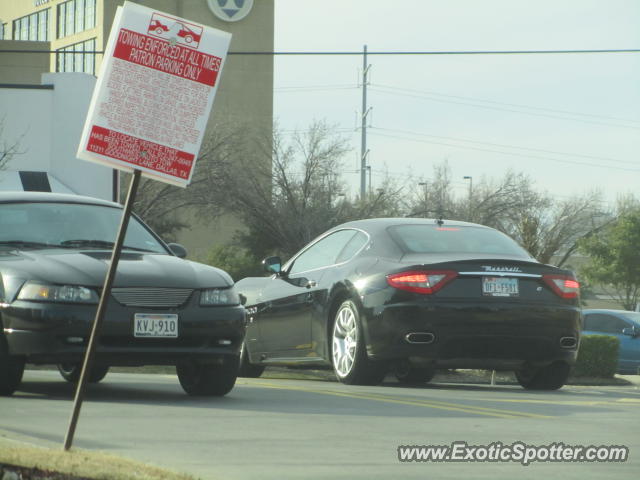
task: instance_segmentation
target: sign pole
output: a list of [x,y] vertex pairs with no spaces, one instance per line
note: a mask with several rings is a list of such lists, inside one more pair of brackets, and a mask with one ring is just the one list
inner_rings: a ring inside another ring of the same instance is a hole
[[72,414],[64,442],[64,450],[68,451],[72,444],[83,399],[87,379],[92,366],[96,343],[99,335],[111,290],[124,241],[142,171],[135,169],[133,175],[126,200],[120,225],[113,250],[110,265],[105,279],[92,329],[76,391]]

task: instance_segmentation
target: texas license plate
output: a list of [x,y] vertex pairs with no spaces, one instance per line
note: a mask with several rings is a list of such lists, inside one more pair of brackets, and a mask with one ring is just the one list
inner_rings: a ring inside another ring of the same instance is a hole
[[134,337],[143,337],[152,338],[163,337],[178,338],[178,314],[151,314],[139,313],[134,315]]
[[486,296],[518,296],[519,294],[518,278],[498,277],[483,277],[482,286],[482,293]]

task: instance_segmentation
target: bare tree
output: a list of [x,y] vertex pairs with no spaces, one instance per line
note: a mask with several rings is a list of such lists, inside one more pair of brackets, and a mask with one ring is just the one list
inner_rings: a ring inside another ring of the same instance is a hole
[[434,166],[433,171],[433,175],[430,179],[420,178],[418,184],[422,189],[417,190],[418,194],[414,196],[413,201],[409,203],[407,216],[414,217],[437,218],[460,219],[460,216],[458,212],[459,206],[452,193],[451,172],[447,160]]
[[532,208],[527,208],[513,211],[509,216],[505,231],[517,240],[535,257],[543,263],[554,263],[558,266],[564,265],[576,250],[579,240],[595,233],[612,221],[614,215],[602,208],[602,197],[599,192],[595,191],[561,200],[555,200],[547,196],[542,196],[539,203]]
[[21,142],[25,134],[20,135],[16,140],[7,141],[4,137],[4,133],[5,117],[0,119],[0,171],[5,169],[10,160],[17,155],[24,154],[26,151],[21,149]]
[[466,195],[460,198],[454,197],[450,169],[447,160],[434,166],[434,172],[431,180],[423,179],[418,184],[424,188],[414,200],[411,210],[411,216],[442,217],[454,220],[462,220],[485,225],[504,230],[509,213],[516,209],[534,206],[539,207],[541,203],[546,204],[538,193],[532,189],[532,182],[523,174],[508,172],[502,179],[498,180],[483,178],[477,182],[471,196]]
[[341,166],[340,160],[348,149],[345,140],[332,135],[330,128],[325,123],[315,122],[305,133],[296,132],[289,141],[276,129],[272,138],[259,139],[253,149],[257,156],[248,155],[238,158],[238,165],[227,165],[225,181],[229,194],[230,209],[238,214],[246,224],[249,234],[243,236],[243,243],[261,251],[276,249],[286,253],[292,253],[311,239],[337,216],[344,199],[341,195],[344,190],[338,174]]
[[258,157],[247,155],[239,156],[237,165],[228,165],[225,183],[230,202],[229,209],[240,217],[246,226],[245,232],[239,235],[239,242],[257,255],[272,252],[291,255],[322,232],[345,221],[376,216],[400,215],[399,201],[400,187],[386,180],[379,189],[362,199],[351,199],[346,192],[346,186],[340,173],[343,168],[343,157],[349,150],[346,140],[335,134],[333,128],[324,122],[316,121],[305,130],[286,137],[276,129],[272,137],[263,139],[249,151],[257,152]]
[[578,240],[599,231],[612,220],[613,216],[602,207],[602,194],[595,191],[561,200],[535,190],[533,181],[523,173],[508,172],[499,180],[483,178],[475,184],[472,195],[457,198],[452,195],[449,167],[446,161],[435,167],[432,180],[420,182],[427,190],[414,201],[413,212],[426,210],[430,214],[442,212],[446,218],[468,221],[485,225],[501,230],[516,240],[539,261],[546,263],[554,262],[562,267],[576,250]]
[[204,142],[197,160],[194,175],[189,186],[185,188],[178,187],[162,182],[145,178],[141,180],[135,202],[134,209],[157,233],[167,240],[174,240],[177,233],[188,225],[185,215],[185,210],[192,212],[200,221],[208,221],[223,213],[226,202],[224,179],[227,165],[232,164],[244,141],[240,134],[244,129],[237,126],[213,128],[214,133]]

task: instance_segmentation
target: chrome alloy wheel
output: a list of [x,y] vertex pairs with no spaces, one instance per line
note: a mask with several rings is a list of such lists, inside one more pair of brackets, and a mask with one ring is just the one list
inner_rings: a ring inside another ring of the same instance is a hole
[[351,371],[355,362],[357,349],[358,328],[356,316],[351,305],[343,305],[337,313],[333,331],[333,361],[336,374],[340,377],[346,377]]

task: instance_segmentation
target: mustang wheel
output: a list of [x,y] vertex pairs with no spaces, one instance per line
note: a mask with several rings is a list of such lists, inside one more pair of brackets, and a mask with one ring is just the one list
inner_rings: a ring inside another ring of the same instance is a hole
[[[82,369],[82,364],[72,363],[65,363],[56,365],[62,377],[67,381],[73,383],[78,383]],[[106,376],[109,370],[109,366],[95,365],[92,368],[87,380],[90,383],[98,383]]]
[[539,390],[556,390],[560,388],[566,383],[570,373],[570,366],[564,362],[556,362],[544,367],[525,367],[515,372],[516,377],[521,386],[526,389]]
[[404,360],[396,364],[393,373],[400,383],[405,384],[423,384],[429,382],[434,376],[436,372],[434,368],[424,367],[416,367],[411,365],[408,361]]
[[177,365],[176,370],[180,384],[187,394],[194,396],[223,396],[232,390],[238,375],[239,359],[236,357],[231,360],[227,360],[222,364],[203,364],[189,363]]
[[347,384],[374,385],[381,382],[386,372],[383,364],[369,360],[366,353],[366,348],[357,306],[350,299],[340,305],[335,316],[332,337],[332,360],[334,371],[339,381]]
[[7,346],[4,337],[0,336],[0,395],[4,396],[8,396],[13,394],[20,384],[22,379],[25,364],[23,359],[19,357],[9,355]]
[[238,373],[238,377],[256,378],[260,377],[266,367],[261,365],[251,364],[249,357],[244,341],[241,346],[240,359],[240,363]]

